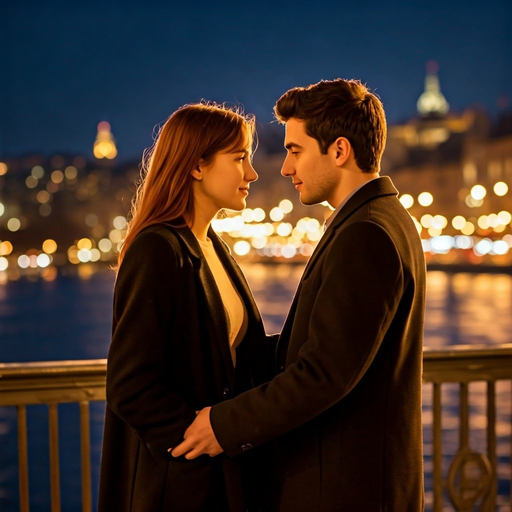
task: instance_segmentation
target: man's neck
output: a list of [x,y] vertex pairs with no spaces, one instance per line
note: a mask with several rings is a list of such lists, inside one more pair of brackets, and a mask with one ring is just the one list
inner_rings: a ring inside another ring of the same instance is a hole
[[330,205],[335,209],[342,204],[356,191],[368,182],[379,177],[379,172],[372,173],[368,173],[360,171],[342,170],[342,174],[339,187],[337,188],[333,197],[327,200]]

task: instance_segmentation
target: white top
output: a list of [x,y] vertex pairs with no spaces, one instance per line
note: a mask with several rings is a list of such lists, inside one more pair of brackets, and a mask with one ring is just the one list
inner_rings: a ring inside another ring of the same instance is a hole
[[207,242],[198,241],[212,273],[220,293],[226,313],[228,328],[230,351],[234,367],[236,365],[236,348],[246,334],[248,323],[246,308],[237,290],[226,271],[215,250],[212,241],[208,237]]

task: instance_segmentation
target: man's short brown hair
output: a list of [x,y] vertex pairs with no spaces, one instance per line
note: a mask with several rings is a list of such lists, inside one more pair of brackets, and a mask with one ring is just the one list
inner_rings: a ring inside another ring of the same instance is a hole
[[357,165],[364,172],[379,172],[381,157],[385,146],[387,129],[384,110],[380,99],[358,80],[337,79],[330,81],[321,81],[307,87],[296,87],[283,94],[274,107],[275,117],[284,125],[291,117],[304,121],[306,133],[317,140],[322,153],[326,154],[329,147],[338,137],[344,137],[348,139],[353,149]]

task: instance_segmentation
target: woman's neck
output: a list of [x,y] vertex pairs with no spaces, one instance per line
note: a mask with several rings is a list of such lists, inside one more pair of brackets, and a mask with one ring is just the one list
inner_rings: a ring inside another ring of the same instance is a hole
[[193,233],[198,240],[205,242],[207,241],[207,233],[211,222],[217,213],[218,212],[208,212],[203,209],[196,204],[194,211],[194,216],[192,220],[188,220],[187,223]]

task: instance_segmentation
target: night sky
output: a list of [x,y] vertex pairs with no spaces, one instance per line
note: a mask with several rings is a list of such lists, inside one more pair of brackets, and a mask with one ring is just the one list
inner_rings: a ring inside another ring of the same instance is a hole
[[254,113],[263,127],[272,121],[272,105],[287,89],[337,77],[361,79],[382,98],[390,125],[416,116],[416,100],[423,90],[426,64],[430,59],[438,62],[441,87],[452,109],[457,112],[478,104],[496,117],[499,99],[510,108],[512,97],[512,1],[421,2],[414,6],[408,1],[355,3],[339,1],[290,2],[277,0],[254,2],[233,1],[215,2],[129,1],[89,0],[85,2],[0,0],[0,157],[31,153],[80,153],[90,157],[98,123],[105,119],[111,124],[121,160],[139,158],[144,148],[151,144],[153,127],[183,104],[205,99],[243,105],[246,111]]

